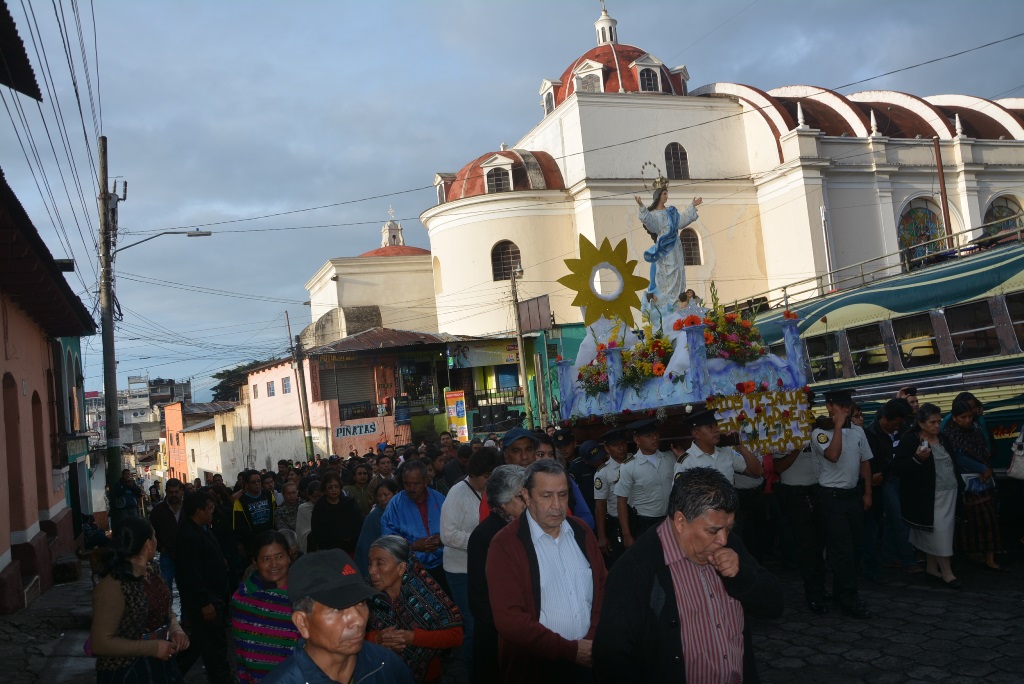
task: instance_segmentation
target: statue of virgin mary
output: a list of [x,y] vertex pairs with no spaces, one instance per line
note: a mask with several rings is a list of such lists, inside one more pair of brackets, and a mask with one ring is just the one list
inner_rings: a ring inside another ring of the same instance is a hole
[[649,285],[646,298],[664,311],[679,306],[679,301],[685,301],[686,284],[682,246],[679,236],[680,231],[698,219],[697,207],[702,203],[702,198],[696,197],[681,215],[674,206],[667,206],[668,194],[664,179],[658,179],[662,181],[654,187],[652,205],[645,207],[639,195],[634,197],[639,207],[639,218],[645,229],[651,236],[655,244],[644,252],[644,258],[650,265]]

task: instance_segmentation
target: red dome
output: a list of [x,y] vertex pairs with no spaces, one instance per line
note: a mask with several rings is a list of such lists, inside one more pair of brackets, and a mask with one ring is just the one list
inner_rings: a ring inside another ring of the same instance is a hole
[[378,248],[359,255],[361,257],[387,257],[410,256],[430,255],[430,251],[422,248],[404,245],[389,245],[384,247]]
[[457,173],[454,180],[445,184],[445,200],[449,201],[486,194],[485,170],[480,165],[496,155],[512,160],[512,191],[555,189],[564,191],[565,187],[561,173],[553,157],[549,153],[538,151],[514,150],[513,149],[486,153],[465,166]]
[[[592,49],[573,62],[561,76],[561,85],[555,88],[555,106],[560,104],[575,91],[575,82],[572,76],[575,69],[587,60],[597,62],[603,65],[603,87],[605,93],[618,93],[621,85],[623,91],[631,93],[642,92],[638,80],[637,69],[628,67],[632,62],[649,53],[632,45],[606,43]],[[680,74],[672,74],[666,66],[660,66],[662,93],[680,95],[686,95],[686,86]]]

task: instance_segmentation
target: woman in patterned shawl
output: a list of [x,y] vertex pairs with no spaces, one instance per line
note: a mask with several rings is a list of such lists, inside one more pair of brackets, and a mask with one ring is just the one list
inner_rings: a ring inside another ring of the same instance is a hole
[[439,652],[459,646],[463,643],[462,619],[458,608],[425,569],[413,557],[408,541],[397,535],[387,535],[374,542],[369,549],[369,582],[382,594],[370,602],[367,639],[395,651],[412,670],[416,682],[435,682],[441,677]]
[[955,400],[952,407],[951,419],[942,431],[949,439],[953,448],[953,455],[961,473],[976,473],[985,488],[979,491],[964,491],[964,507],[967,519],[957,521],[957,542],[961,551],[976,556],[984,556],[986,566],[993,571],[1002,571],[995,559],[995,553],[1001,544],[994,490],[994,480],[990,463],[991,458],[986,436],[976,424],[973,408],[966,400]]
[[259,681],[291,654],[300,636],[291,619],[292,607],[287,594],[287,581],[291,560],[288,541],[280,532],[271,530],[258,536],[254,544],[253,565],[247,570],[239,587],[231,600],[231,625],[239,681],[245,684]]

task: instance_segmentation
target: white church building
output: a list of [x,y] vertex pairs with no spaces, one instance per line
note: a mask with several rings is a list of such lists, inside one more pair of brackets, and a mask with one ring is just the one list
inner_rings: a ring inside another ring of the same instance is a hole
[[[513,328],[509,282],[513,268],[521,263],[520,297],[548,294],[556,323],[580,322],[579,312],[571,305],[573,293],[555,282],[568,272],[562,260],[578,256],[579,235],[595,242],[625,240],[639,276],[649,275],[641,253],[653,244],[637,218],[636,194],[648,204],[655,167],[669,179],[669,202],[683,210],[696,195],[703,198],[698,220],[682,231],[687,283],[703,298],[714,280],[724,302],[752,297],[888,255],[883,265],[897,273],[901,267],[899,252],[927,239],[948,235],[961,242],[1000,230],[1024,203],[1024,98],[988,100],[962,95],[919,96],[889,91],[867,91],[846,95],[815,86],[795,85],[764,91],[749,85],[715,82],[692,89],[686,66],[669,66],[642,48],[620,42],[618,24],[605,10],[595,24],[597,45],[569,63],[560,76],[540,82],[541,121],[510,147],[482,153],[456,173],[436,173],[437,203],[419,217],[429,234],[430,253],[409,257],[430,264],[430,281],[420,274],[418,284],[433,284],[437,325],[414,328],[466,335],[504,335]],[[329,277],[344,277],[345,260],[331,260],[308,284],[311,293],[331,290]],[[933,139],[938,138],[948,197],[948,221],[943,220]],[[617,283],[602,281],[603,292]]]

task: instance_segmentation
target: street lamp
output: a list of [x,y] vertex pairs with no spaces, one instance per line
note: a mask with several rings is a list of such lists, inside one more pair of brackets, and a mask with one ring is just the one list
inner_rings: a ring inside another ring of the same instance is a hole
[[196,237],[211,236],[211,231],[164,231],[134,243],[112,250],[113,236],[116,232],[116,213],[110,211],[112,200],[115,206],[120,199],[108,191],[107,158],[107,138],[101,135],[98,142],[99,160],[99,174],[98,182],[100,189],[99,203],[100,243],[100,302],[106,425],[106,457],[107,479],[111,494],[110,499],[111,504],[108,516],[112,530],[115,523],[120,522],[121,510],[115,506],[113,492],[121,473],[121,451],[114,338],[113,313],[113,257],[116,253],[166,234],[183,234]]

